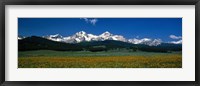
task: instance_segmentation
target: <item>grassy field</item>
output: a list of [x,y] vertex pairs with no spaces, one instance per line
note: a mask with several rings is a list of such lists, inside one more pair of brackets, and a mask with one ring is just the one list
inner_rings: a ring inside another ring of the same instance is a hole
[[18,54],[18,68],[181,68],[182,66],[182,55],[180,52],[172,53],[161,53],[143,52],[126,52],[128,51],[120,52],[115,52],[111,51],[105,52],[92,52],[82,51],[76,52],[56,51],[44,50],[41,50],[37,51],[20,51]]

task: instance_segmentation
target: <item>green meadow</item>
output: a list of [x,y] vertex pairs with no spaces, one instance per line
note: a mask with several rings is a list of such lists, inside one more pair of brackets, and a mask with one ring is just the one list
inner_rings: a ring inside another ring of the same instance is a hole
[[81,51],[61,51],[43,50],[37,50],[33,51],[19,51],[18,56],[18,68],[182,68],[182,53],[180,52],[163,53],[153,52],[147,52],[138,51],[134,52],[124,51],[117,52],[119,51],[103,51],[99,52]]

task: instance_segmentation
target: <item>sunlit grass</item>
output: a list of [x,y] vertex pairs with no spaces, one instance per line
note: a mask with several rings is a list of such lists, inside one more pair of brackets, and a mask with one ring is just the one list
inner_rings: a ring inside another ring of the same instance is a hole
[[124,56],[84,56],[55,56],[51,57],[45,56],[35,56],[29,57],[31,56],[26,57],[24,56],[19,58],[18,61],[18,67],[21,68],[181,68],[182,66],[182,58],[181,54],[167,54],[161,55],[163,54],[160,54],[156,55],[150,55],[152,56],[146,55],[140,55],[136,56],[132,55]]

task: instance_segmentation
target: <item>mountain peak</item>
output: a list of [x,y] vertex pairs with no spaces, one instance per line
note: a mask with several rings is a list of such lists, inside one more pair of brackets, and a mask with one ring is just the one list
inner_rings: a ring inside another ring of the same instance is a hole
[[55,36],[60,36],[60,34],[54,34],[56,35],[52,35]]
[[59,34],[54,34],[56,35],[50,35],[50,37],[57,38],[61,38],[63,37]]
[[107,36],[111,36],[113,35],[109,32],[107,31],[103,33],[99,36],[104,36],[109,37]]
[[104,33],[111,33],[109,31],[105,31]]
[[86,32],[85,31],[81,31],[78,33],[86,34]]
[[50,36],[46,35],[48,36],[43,36],[43,38],[46,38],[50,40],[57,41],[61,41],[63,38],[64,37],[59,34],[54,34],[56,35],[48,35]]
[[18,36],[18,40],[20,40],[26,38],[26,37],[19,35]]
[[82,35],[86,35],[86,32],[85,31],[82,31],[78,32],[75,34],[81,36]]

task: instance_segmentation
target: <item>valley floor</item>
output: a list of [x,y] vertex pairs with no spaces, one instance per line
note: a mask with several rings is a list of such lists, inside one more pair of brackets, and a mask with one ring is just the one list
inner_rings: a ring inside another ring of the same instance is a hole
[[142,52],[138,51],[139,52],[115,51],[99,52],[95,52],[81,51],[77,52],[57,51],[43,50],[40,50],[36,51],[20,51],[18,54],[18,68],[182,68],[182,52],[164,53]]

